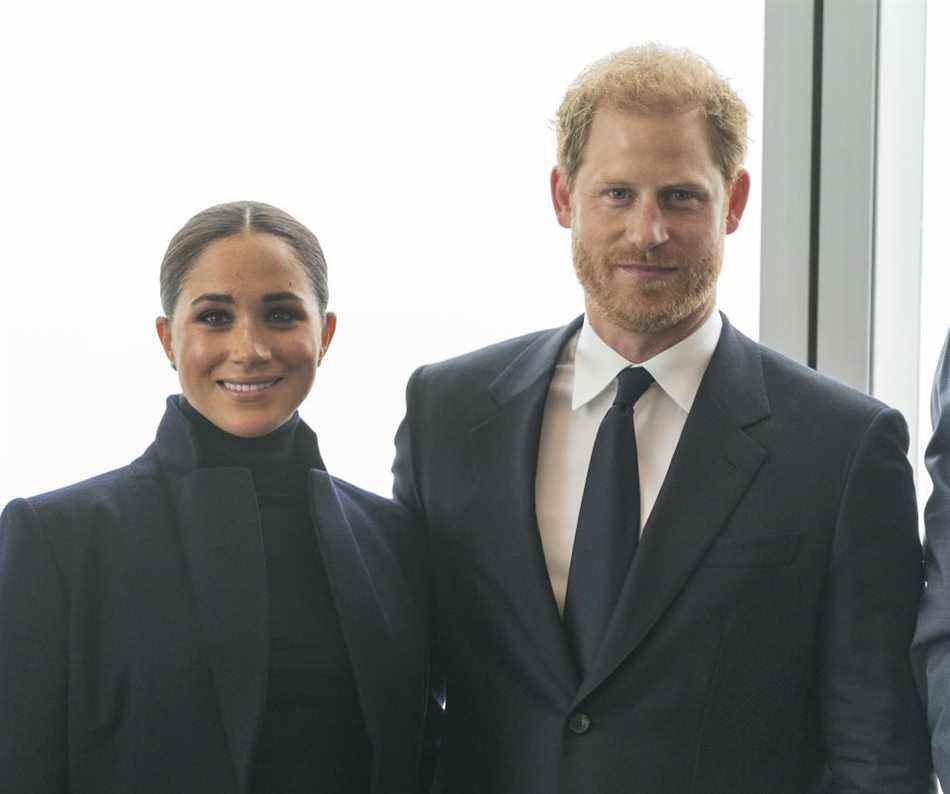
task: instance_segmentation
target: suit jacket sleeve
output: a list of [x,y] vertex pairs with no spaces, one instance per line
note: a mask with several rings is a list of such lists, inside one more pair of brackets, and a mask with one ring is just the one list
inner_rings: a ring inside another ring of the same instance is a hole
[[[418,531],[428,533],[426,515],[417,477],[413,443],[414,425],[421,411],[418,395],[424,368],[419,368],[409,379],[406,396],[407,410],[395,436],[395,456],[392,470],[394,477],[393,491],[394,499],[412,512]],[[431,634],[430,672],[431,692],[427,709],[426,728],[421,761],[421,786],[423,791],[440,790],[438,780],[433,786],[433,779],[437,776],[438,758],[441,747],[444,721],[445,686],[437,646],[437,633],[433,630]],[[432,607],[430,596],[430,612]]]
[[11,794],[60,794],[66,791],[68,766],[66,732],[67,690],[67,603],[63,581],[35,512],[28,502],[16,499],[4,511],[0,520],[0,777],[2,790]]
[[933,484],[933,490],[924,511],[926,532],[925,557],[927,586],[922,601],[913,648],[916,678],[921,694],[926,702],[929,726],[932,734],[932,750],[935,768],[945,789],[950,787],[950,333],[948,333],[937,369],[932,394],[932,417],[934,434],[926,450],[926,465]]
[[393,491],[394,499],[408,509],[416,518],[420,526],[425,526],[425,512],[419,490],[415,467],[413,436],[414,432],[413,417],[418,415],[420,410],[417,395],[424,368],[420,368],[413,373],[407,385],[406,396],[407,411],[397,431],[395,439],[395,455],[392,471],[394,476]]
[[819,641],[821,716],[830,762],[831,792],[877,792],[881,794],[922,794],[929,791],[931,766],[925,723],[914,685],[908,653],[922,585],[922,563],[917,527],[915,492],[911,468],[906,457],[908,438],[906,424],[896,411],[882,408],[869,425],[842,475],[844,484],[831,553]]

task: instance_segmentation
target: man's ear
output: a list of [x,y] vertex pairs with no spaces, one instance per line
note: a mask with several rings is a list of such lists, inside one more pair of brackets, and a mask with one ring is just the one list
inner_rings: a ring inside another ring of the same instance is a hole
[[560,168],[556,167],[551,171],[550,182],[551,195],[554,208],[558,221],[563,228],[572,228],[572,209],[571,196],[566,177],[561,173]]
[[726,222],[726,233],[731,234],[738,228],[748,200],[750,189],[750,176],[746,170],[741,169],[731,186],[728,202]]
[[156,317],[155,325],[157,333],[167,358],[171,364],[173,369],[177,369],[174,355],[172,347],[171,328],[171,323],[169,319],[163,316]]

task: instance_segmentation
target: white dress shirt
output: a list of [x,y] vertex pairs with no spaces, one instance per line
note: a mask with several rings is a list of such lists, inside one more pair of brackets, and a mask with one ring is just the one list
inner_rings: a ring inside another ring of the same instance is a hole
[[[539,447],[536,480],[536,512],[547,569],[559,611],[563,610],[573,545],[587,472],[598,428],[616,394],[616,375],[631,363],[605,343],[589,325],[586,315],[582,327],[561,352],[546,400]],[[656,379],[635,405],[634,416],[640,486],[642,530],[653,508],[693,402],[720,335],[722,323],[718,310],[714,310],[706,321],[689,336],[641,364]]]

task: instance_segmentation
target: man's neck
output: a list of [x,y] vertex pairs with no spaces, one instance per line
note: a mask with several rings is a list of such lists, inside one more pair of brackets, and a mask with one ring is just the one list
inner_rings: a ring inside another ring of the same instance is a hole
[[656,332],[638,333],[620,327],[608,320],[586,301],[586,308],[588,321],[595,332],[607,345],[632,363],[639,364],[666,350],[689,336],[703,324],[715,308],[715,301],[710,299],[709,303],[671,327]]

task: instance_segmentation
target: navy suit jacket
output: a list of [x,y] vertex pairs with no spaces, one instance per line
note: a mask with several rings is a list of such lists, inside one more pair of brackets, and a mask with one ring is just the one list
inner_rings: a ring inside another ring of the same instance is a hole
[[934,434],[926,450],[926,465],[933,483],[933,490],[925,510],[926,543],[925,552],[927,586],[922,600],[913,649],[918,684],[926,702],[932,741],[934,763],[944,789],[950,789],[950,332],[948,332],[934,379],[931,410]]
[[406,416],[397,435],[394,494],[427,526],[436,624],[434,641],[446,686],[446,726],[439,774],[443,790],[455,794],[799,794],[806,792],[918,794],[929,790],[930,762],[925,719],[912,679],[909,650],[922,583],[922,564],[906,426],[899,413],[750,341],[725,322],[599,652],[588,677],[581,679],[573,662],[550,585],[536,519],[534,496],[538,447],[545,401],[559,351],[581,325],[579,319],[565,327],[522,337],[416,371],[408,384]]
[[[266,691],[268,667],[268,591],[258,509],[246,468],[198,469],[196,447],[190,426],[171,397],[154,444],[131,465],[59,491],[9,503],[0,520],[0,789],[6,794],[216,794],[245,792]],[[313,463],[309,483],[311,513],[352,665],[373,754],[373,793],[418,792],[418,768],[427,689],[427,644],[422,596],[413,589],[422,581],[422,550],[403,508],[332,477],[323,470],[314,436],[302,422],[296,436],[299,458]]]

